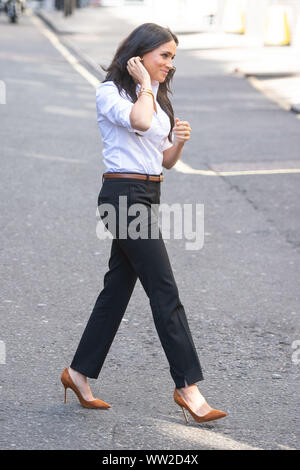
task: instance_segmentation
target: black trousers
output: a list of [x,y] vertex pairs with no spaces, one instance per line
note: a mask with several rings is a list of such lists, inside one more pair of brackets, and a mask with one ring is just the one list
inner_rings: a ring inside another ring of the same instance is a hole
[[[90,378],[97,378],[99,374],[127,307],[137,280],[139,279],[149,299],[155,325],[160,340],[170,366],[170,373],[177,389],[204,379],[199,360],[189,327],[184,308],[180,300],[178,291],[163,238],[159,229],[158,222],[151,208],[153,204],[159,205],[160,199],[160,182],[127,178],[104,179],[98,199],[99,213],[103,223],[105,214],[101,214],[101,207],[109,202],[115,209],[117,214],[115,231],[107,223],[106,226],[113,235],[109,263],[109,268],[104,277],[104,286],[97,299],[70,367]],[[124,224],[129,225],[136,216],[131,216],[124,222],[118,212],[120,205],[120,196],[126,197],[128,207],[135,203],[142,204],[148,214],[142,221],[149,228],[148,238],[136,238],[120,236],[120,229],[124,230]],[[158,236],[151,238],[150,233],[151,224],[157,230]]]

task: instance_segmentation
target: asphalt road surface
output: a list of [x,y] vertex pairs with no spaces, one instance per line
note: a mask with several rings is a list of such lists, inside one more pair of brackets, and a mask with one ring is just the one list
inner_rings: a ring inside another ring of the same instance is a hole
[[[0,448],[8,449],[299,449],[299,422],[296,411],[299,404],[300,339],[299,314],[300,220],[299,214],[300,173],[233,174],[186,174],[174,169],[164,170],[165,180],[162,184],[161,203],[204,204],[204,244],[201,250],[186,250],[184,239],[168,239],[166,244],[181,298],[185,308],[206,379],[198,387],[211,406],[228,412],[226,419],[201,425],[191,420],[187,426],[181,410],[173,401],[173,383],[166,358],[156,332],[147,296],[138,282],[98,380],[89,380],[94,394],[110,403],[112,408],[106,411],[88,410],[81,407],[74,393],[69,389],[67,405],[63,403],[64,392],[60,379],[61,371],[70,363],[103,282],[112,241],[97,239],[97,199],[104,167],[101,158],[102,144],[96,121],[95,90],[65,59],[27,15],[18,25],[12,25],[1,15],[0,81],[6,92],[6,104],[0,104],[1,180],[1,280]],[[293,114],[281,109],[253,88],[246,79],[222,75],[217,63],[197,62],[178,50],[172,98],[176,116],[191,123],[193,133],[182,154],[182,161],[195,169],[223,171],[300,168],[300,121]]]

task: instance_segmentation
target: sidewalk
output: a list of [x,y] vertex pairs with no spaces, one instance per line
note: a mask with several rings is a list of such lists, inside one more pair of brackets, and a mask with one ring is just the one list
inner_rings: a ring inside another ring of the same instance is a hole
[[[216,31],[205,31],[197,33],[182,34],[173,29],[179,40],[178,51],[183,51],[195,59],[206,61],[212,65],[217,64],[224,74],[237,74],[247,77],[254,87],[258,89],[285,109],[300,113],[300,50],[291,46],[279,47],[264,47],[255,40],[242,35],[229,34]],[[35,12],[60,36],[60,40],[68,46],[94,68],[100,80],[104,78],[105,72],[100,68],[99,63],[107,66],[110,62],[120,41],[141,23],[157,20],[157,16],[153,15],[145,6],[130,5],[122,7],[88,7],[76,10],[72,16],[64,18],[62,11],[40,9]]]

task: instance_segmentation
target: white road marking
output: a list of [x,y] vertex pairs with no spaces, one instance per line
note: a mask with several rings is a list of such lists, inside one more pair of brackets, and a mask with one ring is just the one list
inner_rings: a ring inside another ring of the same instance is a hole
[[56,156],[52,156],[48,155],[40,154],[32,152],[28,153],[28,152],[23,154],[24,156],[29,157],[37,158],[47,160],[52,160],[65,162],[70,163],[76,163],[85,164],[86,162],[82,160],[78,159],[69,158]]
[[[188,444],[196,444],[202,447],[207,447],[222,450],[264,450],[264,449],[252,446],[244,442],[237,441],[218,432],[209,431],[205,429],[195,422],[191,422],[191,425],[181,424],[173,422],[168,422],[164,420],[155,419],[154,421],[157,426],[157,432],[161,433],[165,436],[168,435],[169,437],[183,441]],[[221,419],[220,421],[220,427],[221,425]]]
[[279,448],[281,448],[283,450],[297,450],[297,449],[286,446],[285,445],[277,444]]
[[30,16],[31,21],[32,21],[44,36],[48,38],[53,45],[63,56],[77,72],[81,74],[95,89],[100,85],[100,81],[84,67],[78,61],[59,40],[55,34],[43,25],[42,21],[38,18],[34,16]]
[[230,171],[203,170],[195,169],[190,166],[179,159],[175,165],[174,164],[174,169],[179,172],[187,174],[199,174],[205,176],[224,176],[247,175],[271,174],[289,173],[300,173],[300,169],[271,169],[267,170],[267,169],[252,170]]
[[92,112],[87,110],[70,108],[60,106],[56,106],[48,105],[43,108],[43,111],[57,115],[68,116],[73,117],[84,118],[88,118],[92,116]]

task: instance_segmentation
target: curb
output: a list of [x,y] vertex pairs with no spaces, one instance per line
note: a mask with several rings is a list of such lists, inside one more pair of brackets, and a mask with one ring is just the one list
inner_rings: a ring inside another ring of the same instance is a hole
[[279,105],[283,109],[298,115],[300,112],[300,102],[293,102],[280,95],[280,92],[275,91],[264,84],[264,80],[262,79],[269,77],[270,79],[274,78],[274,79],[294,76],[295,77],[299,77],[299,90],[300,88],[300,75],[297,73],[286,73],[282,72],[274,74],[274,72],[266,73],[268,72],[260,73],[261,72],[256,73],[246,72],[241,69],[234,69],[233,73],[241,77],[245,78],[250,82],[252,86],[262,93],[268,98]]

